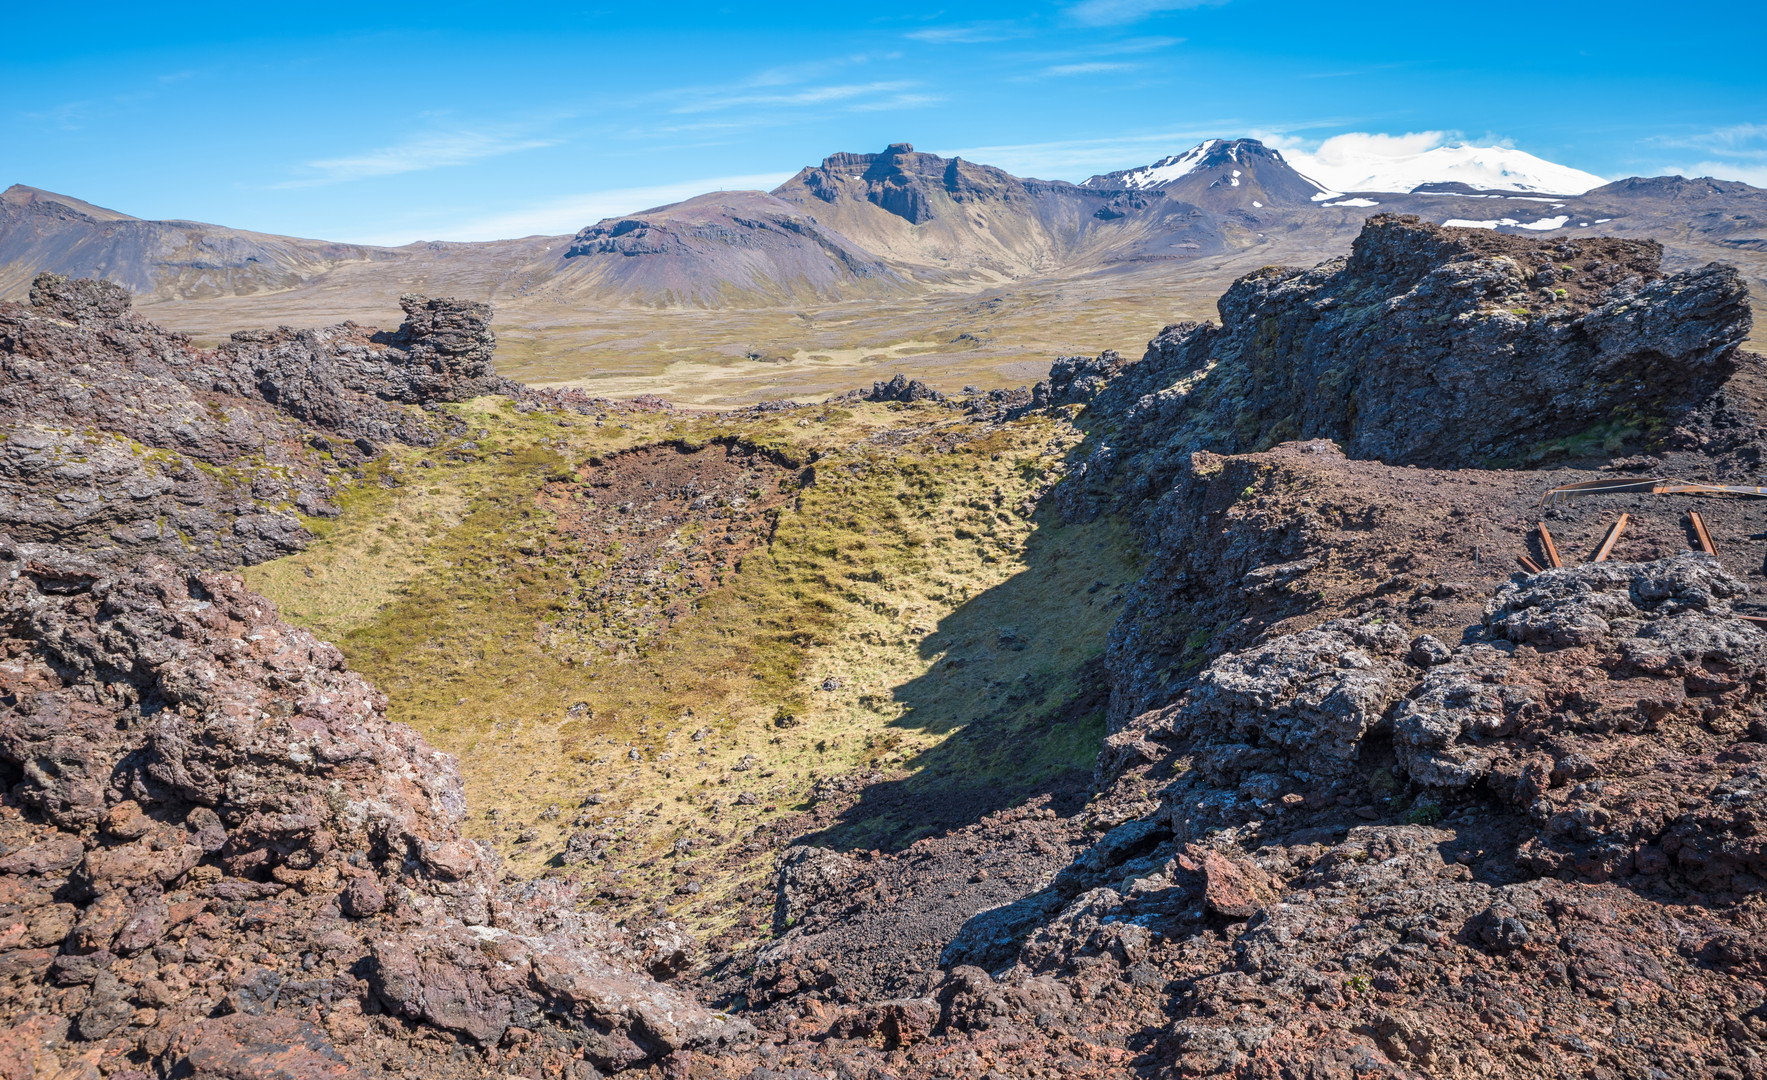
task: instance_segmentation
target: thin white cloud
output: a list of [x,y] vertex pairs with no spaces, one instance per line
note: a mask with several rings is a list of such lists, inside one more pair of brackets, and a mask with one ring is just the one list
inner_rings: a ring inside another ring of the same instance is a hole
[[1393,135],[1380,133],[1352,132],[1326,138],[1308,157],[1313,160],[1329,167],[1353,165],[1370,159],[1389,160],[1411,157],[1444,145],[1451,133],[1443,131],[1424,131]]
[[935,44],[974,44],[999,42],[1028,36],[1031,31],[1009,22],[981,22],[972,24],[931,27],[905,34],[908,39]]
[[1065,77],[1136,70],[1141,66],[1137,64],[1116,62],[1085,62],[1057,65],[1044,69],[1041,74],[1048,76]]
[[1188,40],[1182,37],[1165,36],[1149,37],[1130,38],[1093,47],[1090,51],[1100,54],[1138,54],[1177,46]]
[[871,112],[924,107],[939,103],[945,100],[944,96],[931,94],[901,94],[878,101],[860,103],[849,106],[852,112]]
[[1728,156],[1735,155],[1750,158],[1767,158],[1767,124],[1744,123],[1695,134],[1659,137],[1655,141],[1663,145],[1701,149],[1707,152]]
[[1675,157],[1670,164],[1659,165],[1652,171],[1657,174],[1676,174],[1692,177],[1702,176],[1741,181],[1759,187],[1767,187],[1767,124],[1744,123],[1704,132],[1660,137],[1652,141],[1659,145],[1695,152]]
[[839,104],[863,105],[868,98],[887,98],[912,89],[919,84],[907,81],[879,81],[869,83],[837,84],[808,87],[795,91],[775,93],[709,93],[674,107],[671,111],[681,114],[717,111],[748,106],[788,107]]
[[511,153],[557,145],[563,140],[483,131],[462,130],[418,135],[394,144],[356,155],[305,162],[305,167],[318,175],[287,180],[271,186],[281,189],[309,187],[465,164]]
[[1134,23],[1158,15],[1176,11],[1220,4],[1227,0],[1082,0],[1066,9],[1068,17],[1082,24],[1092,26],[1110,26]]
[[75,101],[61,104],[39,112],[29,112],[22,114],[28,119],[44,123],[62,130],[73,131],[82,129],[93,113],[91,103],[84,101]]
[[670,184],[592,191],[545,201],[487,216],[461,220],[433,227],[414,226],[401,233],[355,237],[351,242],[395,246],[423,240],[484,241],[538,235],[565,235],[574,233],[605,218],[631,214],[688,199],[707,192],[742,190],[769,190],[788,180],[793,173],[765,173],[695,179]]
[[1687,163],[1665,165],[1650,171],[1654,175],[1680,175],[1686,177],[1711,177],[1717,179],[1741,181],[1756,187],[1767,188],[1767,163],[1750,163],[1733,160],[1706,160]]
[[825,77],[833,72],[854,67],[862,67],[880,59],[891,59],[894,54],[853,53],[812,59],[800,59],[792,63],[761,70],[745,78],[737,85],[741,88],[776,87],[794,85]]

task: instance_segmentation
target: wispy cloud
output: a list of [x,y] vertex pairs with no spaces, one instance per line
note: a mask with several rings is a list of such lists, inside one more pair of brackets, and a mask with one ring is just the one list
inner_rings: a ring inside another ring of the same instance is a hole
[[151,80],[123,86],[116,92],[99,99],[69,101],[40,110],[21,113],[23,119],[67,131],[83,130],[88,124],[115,119],[119,109],[128,110],[138,107],[157,96],[166,89],[196,77],[195,70],[181,70],[155,76]]
[[1722,179],[1738,180],[1760,187],[1767,187],[1767,124],[1745,123],[1700,132],[1661,136],[1651,141],[1657,145],[1686,152],[1675,155],[1663,155],[1665,160],[1647,171],[1659,174],[1671,173],[1687,176],[1710,176]]
[[1112,58],[1139,56],[1174,48],[1184,43],[1186,38],[1166,36],[1147,36],[1089,43],[1081,47],[1052,51],[1020,53],[1014,58],[1022,62],[1043,64],[1037,70],[1013,77],[1013,81],[1025,82],[1041,79],[1124,72],[1143,69],[1150,64],[1151,60],[1130,61]]
[[831,84],[777,92],[731,92],[699,95],[693,100],[678,104],[671,111],[680,114],[718,111],[749,106],[785,107],[842,104],[857,108],[871,107],[887,108],[889,99],[898,98],[920,85],[909,81],[878,81],[863,83]]
[[1135,23],[1154,16],[1180,10],[1219,5],[1227,0],[1082,0],[1066,9],[1068,17],[1082,24],[1092,26],[1111,26]]
[[304,167],[317,175],[291,179],[271,186],[280,189],[309,187],[466,164],[476,161],[522,151],[558,145],[563,139],[485,130],[461,130],[415,135],[390,145],[355,155],[305,162]]
[[1659,137],[1656,141],[1663,145],[1701,149],[1710,152],[1754,158],[1767,158],[1767,124],[1743,123],[1703,132]]
[[86,101],[73,101],[57,105],[45,110],[23,113],[26,119],[66,131],[81,130],[92,117],[94,111],[91,103]]
[[937,44],[974,44],[999,42],[1028,36],[1030,32],[1027,28],[1008,22],[997,21],[933,27],[910,32],[905,35],[908,39]]
[[792,173],[766,173],[694,179],[670,184],[591,191],[530,204],[489,216],[463,219],[434,226],[414,226],[401,233],[353,237],[352,242],[394,246],[424,240],[481,241],[526,236],[571,234],[604,218],[633,214],[710,192],[744,190],[770,190],[791,177]]
[[1121,54],[1137,54],[1161,50],[1182,44],[1187,40],[1183,37],[1167,36],[1149,36],[1123,39],[1094,46],[1090,51],[1102,55]]
[[741,80],[738,87],[749,88],[794,85],[824,78],[837,71],[868,65],[876,60],[893,58],[896,54],[873,54],[861,52],[807,59],[800,59],[789,64],[779,65],[756,72]]
[[942,102],[945,98],[941,95],[917,93],[902,93],[883,99],[855,104],[850,107],[854,112],[872,112],[924,107]]
[[[869,112],[916,108],[944,100],[942,95],[929,92],[922,81],[899,79],[865,79],[854,77],[866,66],[900,59],[900,52],[846,54],[809,59],[763,69],[731,83],[681,86],[648,97],[648,101],[672,115],[683,117],[729,117],[727,123],[736,128],[776,127],[786,123],[802,123],[804,115],[849,112]],[[655,130],[680,131],[695,125],[684,123],[657,126]]]
[[1692,177],[1706,176],[1720,179],[1740,181],[1761,188],[1767,188],[1767,163],[1753,164],[1731,160],[1708,160],[1679,165],[1667,165],[1651,171],[1660,174],[1674,174]]
[[1083,62],[1057,65],[1044,69],[1041,74],[1049,76],[1063,77],[1135,70],[1139,68],[1138,64],[1118,62]]

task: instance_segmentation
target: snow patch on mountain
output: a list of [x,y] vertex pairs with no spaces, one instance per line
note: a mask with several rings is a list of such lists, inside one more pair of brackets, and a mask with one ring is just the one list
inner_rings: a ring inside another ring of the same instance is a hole
[[[1140,190],[1153,189],[1174,181],[1190,173],[1200,166],[1210,151],[1223,141],[1213,138],[1179,155],[1168,156],[1147,167],[1129,172],[1120,178],[1120,185],[1126,188]],[[1090,185],[1099,177],[1085,182]]]
[[1580,194],[1608,182],[1599,176],[1546,160],[1511,147],[1448,144],[1444,132],[1423,132],[1394,136],[1354,132],[1325,140],[1315,152],[1287,149],[1287,158],[1296,169],[1326,188],[1338,192],[1409,192],[1426,185],[1459,182],[1477,190],[1535,192],[1565,195]]
[[1500,227],[1511,227],[1539,231],[1550,231],[1563,228],[1569,220],[1569,215],[1558,215],[1526,223],[1510,218],[1505,218],[1488,220],[1450,219],[1443,222],[1444,226],[1490,229],[1496,229]]

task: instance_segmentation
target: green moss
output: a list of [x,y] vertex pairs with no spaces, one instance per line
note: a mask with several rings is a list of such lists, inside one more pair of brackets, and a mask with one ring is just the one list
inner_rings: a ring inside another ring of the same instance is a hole
[[1388,797],[1397,793],[1402,790],[1403,786],[1386,768],[1375,768],[1367,775],[1367,784],[1370,791],[1375,797]]
[[1552,460],[1566,458],[1575,459],[1603,453],[1615,453],[1644,436],[1647,430],[1657,426],[1646,420],[1629,414],[1614,416],[1600,423],[1592,425],[1574,434],[1534,445],[1521,455],[1519,460],[1505,463],[1511,467],[1518,465],[1533,465]]
[[1255,451],[1262,452],[1280,443],[1300,438],[1300,428],[1294,417],[1290,415],[1279,420],[1252,446]]
[[[715,834],[707,850],[736,847],[768,806],[796,806],[820,771],[880,768],[928,792],[1013,790],[1056,772],[1091,769],[1103,715],[1083,702],[1098,682],[1085,667],[1099,655],[1118,609],[1088,600],[1094,580],[1129,581],[1137,559],[1134,535],[1109,519],[1082,526],[1041,526],[1016,514],[1079,435],[1066,423],[1029,418],[940,454],[915,432],[945,417],[935,410],[831,409],[804,428],[783,418],[622,415],[620,424],[521,416],[483,402],[454,407],[482,450],[473,461],[447,462],[448,446],[376,460],[341,497],[342,516],[308,522],[320,539],[308,552],[246,572],[290,616],[332,639],[390,698],[389,712],[461,758],[472,806],[531,822],[545,804],[576,806],[588,790],[608,793],[596,813],[628,816],[627,867],[644,851],[663,857],[693,821]],[[787,502],[757,527],[771,532],[717,588],[689,598],[675,622],[614,650],[573,629],[583,593],[621,557],[617,545],[595,548],[559,530],[557,507],[592,505],[573,479],[577,462],[667,440],[693,447],[734,438],[804,465],[818,454],[813,485],[787,485]],[[850,824],[879,843],[902,843],[908,823],[861,817]],[[521,871],[537,872],[553,839],[503,850]],[[658,880],[655,899],[703,906],[713,921],[727,917],[716,890],[683,902]],[[718,778],[764,794],[761,805],[734,807]],[[673,822],[631,816],[660,800],[681,804]],[[509,839],[475,816],[468,832],[493,842]],[[1005,624],[1031,647],[999,644]],[[756,759],[753,771],[729,771],[744,754]],[[680,741],[700,727],[714,734],[700,743]],[[437,468],[416,471],[417,456],[439,459]],[[903,438],[868,439],[879,430],[905,430]],[[541,832],[564,831],[568,813]]]
[[1405,823],[1413,825],[1434,825],[1443,819],[1444,814],[1440,805],[1432,802],[1419,802],[1406,813],[1403,819]]

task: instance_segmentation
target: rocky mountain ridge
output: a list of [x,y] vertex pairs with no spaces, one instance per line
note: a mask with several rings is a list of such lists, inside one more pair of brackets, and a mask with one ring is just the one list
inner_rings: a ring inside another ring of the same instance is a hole
[[1417,214],[1439,222],[1483,225],[1498,231],[1658,235],[1676,250],[1723,245],[1749,252],[1767,227],[1767,195],[1737,182],[1634,177],[1575,195],[1479,189],[1458,182],[1422,184],[1400,192],[1330,191],[1256,139],[1215,140],[1146,168],[1096,176],[1079,185],[1019,178],[993,167],[921,153],[902,142],[879,154],[835,154],[770,192],[721,192],[597,223],[570,237],[382,248],[270,237],[187,222],[146,222],[17,184],[0,201],[0,291],[18,295],[37,271],[105,276],[141,295],[194,299],[321,290],[359,264],[385,264],[385,278],[421,278],[482,300],[543,297],[566,304],[618,302],[691,307],[753,307],[815,299],[908,295],[926,289],[1087,272],[1154,261],[1195,260],[1263,245],[1274,259],[1295,255],[1310,261],[1347,247],[1370,208]]
[[1273,207],[1304,207],[1334,194],[1318,182],[1299,173],[1276,151],[1253,139],[1225,140],[1210,140],[1181,155],[1168,157],[1150,166],[1091,177],[1080,186],[1110,190],[1158,191],[1219,211]]
[[1246,165],[1264,162],[1274,171],[1299,177],[1305,198],[1315,201],[1341,197],[1347,192],[1400,194],[1457,190],[1476,192],[1559,196],[1584,193],[1604,184],[1600,177],[1543,160],[1520,151],[1503,147],[1441,146],[1410,154],[1356,153],[1341,147],[1321,150],[1323,155],[1301,154],[1299,165],[1254,139],[1210,139],[1181,154],[1166,157],[1148,166],[1098,175],[1083,182],[1081,186],[1156,189],[1182,183],[1191,173],[1219,168],[1225,163],[1238,164],[1243,153]]

